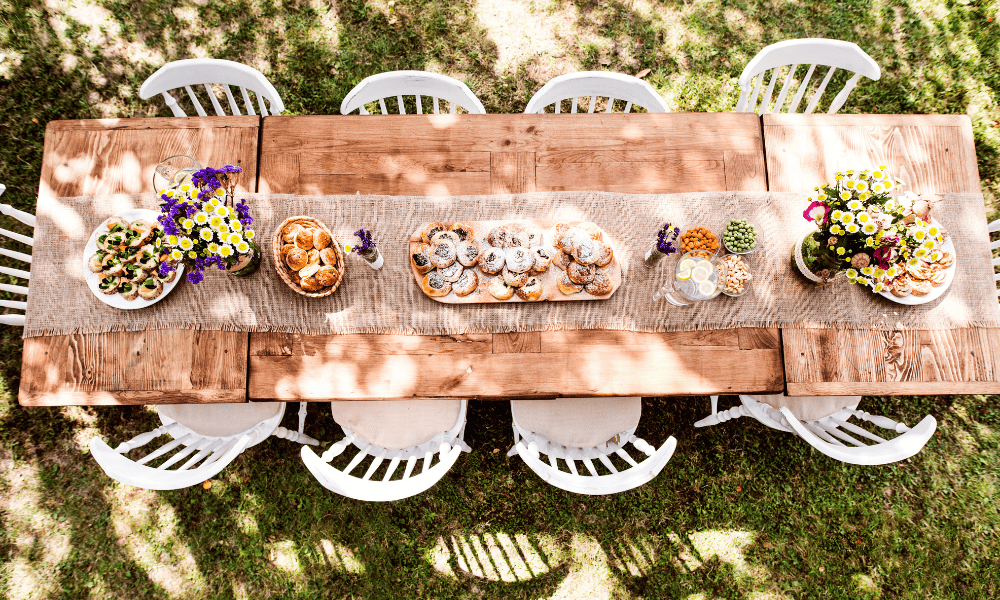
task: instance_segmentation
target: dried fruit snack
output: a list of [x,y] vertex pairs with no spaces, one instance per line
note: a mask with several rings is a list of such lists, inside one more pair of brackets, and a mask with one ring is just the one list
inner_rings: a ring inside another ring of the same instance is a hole
[[686,231],[681,237],[681,243],[682,249],[685,253],[694,250],[705,250],[714,253],[719,249],[719,243],[717,237],[709,230],[703,227],[696,227]]

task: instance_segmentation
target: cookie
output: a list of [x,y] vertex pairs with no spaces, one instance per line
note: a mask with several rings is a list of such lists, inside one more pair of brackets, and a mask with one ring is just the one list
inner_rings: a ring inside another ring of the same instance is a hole
[[530,277],[524,285],[516,289],[515,292],[520,299],[527,302],[540,300],[543,290],[542,284],[538,277]]
[[472,267],[476,265],[481,254],[480,248],[478,243],[467,241],[463,242],[460,242],[457,247],[457,259],[463,266]]
[[451,283],[457,282],[465,268],[460,263],[456,262],[449,266],[438,270],[443,279]]
[[603,271],[599,271],[595,273],[591,282],[585,285],[585,290],[590,294],[596,296],[604,296],[610,294],[614,289],[610,277]]
[[481,254],[478,262],[478,266],[481,272],[485,274],[497,274],[505,267],[506,261],[506,256],[503,250],[495,247],[490,247]]
[[456,245],[449,240],[445,240],[431,245],[430,256],[430,261],[433,266],[439,268],[444,268],[450,266],[456,262],[457,258],[457,250]]
[[570,281],[567,273],[565,271],[558,273],[557,280],[557,286],[560,291],[561,292],[566,295],[570,295],[581,292],[584,288],[584,286]]
[[470,269],[465,269],[457,281],[452,284],[452,291],[459,296],[466,296],[476,290],[478,286],[478,276],[474,270]]
[[566,271],[567,275],[572,282],[583,285],[590,283],[594,278],[596,270],[592,265],[583,265],[577,262],[573,262],[568,265]]
[[499,300],[507,300],[514,295],[514,288],[505,283],[502,277],[494,277],[487,286],[487,291],[495,298]]

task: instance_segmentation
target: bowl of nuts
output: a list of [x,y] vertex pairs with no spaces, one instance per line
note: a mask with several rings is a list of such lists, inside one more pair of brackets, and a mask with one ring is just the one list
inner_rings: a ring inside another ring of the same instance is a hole
[[735,215],[726,220],[722,236],[724,245],[729,252],[735,254],[747,254],[756,251],[761,245],[759,228],[753,220],[743,215]]
[[694,251],[701,251],[707,254],[702,258],[709,258],[717,253],[720,247],[718,237],[705,227],[698,226],[687,230],[681,236],[681,248],[682,252],[686,253]]
[[721,259],[726,263],[727,267],[726,276],[723,286],[722,293],[731,297],[739,297],[747,292],[752,276],[749,267],[743,257],[738,254],[728,254]]

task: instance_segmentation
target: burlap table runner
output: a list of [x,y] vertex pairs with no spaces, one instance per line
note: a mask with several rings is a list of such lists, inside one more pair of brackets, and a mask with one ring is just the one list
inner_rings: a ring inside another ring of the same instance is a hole
[[[82,251],[91,233],[108,216],[130,208],[157,208],[154,194],[39,199],[25,336],[177,328],[314,333],[376,333],[449,334],[576,329],[600,329],[656,332],[744,327],[826,327],[872,329],[933,329],[1000,325],[983,200],[981,194],[947,194],[934,213],[955,239],[958,273],[947,295],[925,306],[901,306],[843,282],[819,290],[792,272],[789,259],[794,243],[811,229],[801,215],[805,205],[803,194],[730,192],[659,195],[632,195],[597,192],[562,192],[502,196],[448,197],[247,195],[265,255],[259,272],[246,279],[211,271],[199,286],[184,281],[157,305],[134,311],[112,309],[94,297],[84,282]],[[546,219],[594,221],[615,237],[624,285],[607,301],[526,304],[443,305],[423,295],[409,270],[407,238],[424,221]],[[659,226],[668,221],[684,228],[699,225],[719,231],[728,214],[749,214],[760,226],[764,247],[748,257],[755,279],[743,298],[722,297],[682,308],[651,300],[654,293],[670,276],[675,256],[650,269],[641,262]],[[341,242],[355,239],[351,233],[361,227],[371,229],[385,258],[385,268],[376,272],[352,255],[343,286],[329,298],[309,299],[293,293],[275,274],[270,249],[270,233],[286,216],[306,214],[324,221]]]

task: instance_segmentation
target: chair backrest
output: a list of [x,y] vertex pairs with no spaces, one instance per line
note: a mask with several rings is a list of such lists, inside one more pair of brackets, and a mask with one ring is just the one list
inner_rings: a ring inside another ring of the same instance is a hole
[[350,91],[344,99],[340,109],[342,114],[348,114],[355,110],[364,115],[370,114],[364,105],[377,101],[381,110],[381,114],[390,114],[386,107],[385,98],[396,97],[399,114],[406,114],[404,96],[415,96],[415,104],[416,114],[424,114],[422,96],[430,97],[433,113],[440,114],[440,100],[448,101],[450,113],[454,115],[459,107],[472,114],[486,114],[485,108],[468,86],[462,82],[447,76],[429,72],[405,70],[382,73],[365,78]]
[[628,75],[599,71],[586,71],[562,75],[554,78],[548,82],[530,99],[524,112],[527,114],[544,113],[549,105],[554,105],[554,113],[560,113],[562,100],[572,99],[571,113],[577,113],[578,97],[590,97],[588,112],[594,113],[598,98],[607,98],[605,112],[613,112],[616,100],[625,101],[623,112],[630,112],[633,104],[641,106],[651,113],[664,113],[671,112],[663,98],[644,80]]
[[[8,215],[28,226],[34,228],[36,224],[36,219],[34,215],[16,209],[9,205],[0,203],[0,214]],[[0,314],[0,323],[15,326],[24,326],[24,314],[16,313]],[[26,280],[30,280],[30,271],[0,266],[0,273],[13,277]],[[4,229],[0,228],[0,235],[5,236],[30,246],[33,245],[33,238]],[[31,255],[0,247],[0,254],[30,264],[31,262]],[[0,284],[0,291],[27,296],[29,287],[24,286],[8,284]],[[26,309],[27,303],[23,301],[5,300],[0,299],[0,307],[22,310]],[[4,185],[0,184],[0,196],[6,189]]]
[[[216,83],[221,87],[233,115],[241,115],[239,104],[230,87],[234,86],[238,88],[247,115],[257,115],[248,91],[255,93],[260,114],[264,116],[279,114],[285,109],[278,93],[262,73],[251,67],[232,61],[216,59],[185,59],[165,64],[149,77],[140,88],[140,98],[148,99],[157,94],[162,94],[174,117],[188,116],[169,91],[183,87],[199,116],[208,116],[192,86],[202,85],[217,115],[222,116],[227,114],[211,86]],[[265,104],[265,98],[270,107]]]
[[[454,465],[462,451],[471,451],[464,441],[467,401],[462,400],[457,420],[450,430],[434,435],[431,439],[411,447],[400,449],[390,449],[375,445],[362,438],[359,434],[344,427],[345,437],[331,446],[322,456],[318,456],[309,448],[303,447],[300,455],[307,468],[325,488],[343,496],[364,501],[395,501],[422,493],[437,483]],[[358,452],[341,471],[328,463],[345,451],[348,446],[356,447]],[[386,460],[390,461],[381,479],[372,478]],[[350,474],[359,467],[364,469],[363,475],[357,476]],[[417,462],[422,458],[422,465],[419,473],[414,473]],[[438,462],[434,464],[434,454],[438,454]],[[371,460],[367,465],[363,465],[370,456]],[[400,475],[399,479],[392,479],[396,475]]]
[[[871,57],[853,43],[828,39],[812,38],[806,39],[788,40],[770,45],[759,52],[746,66],[739,78],[741,95],[736,108],[736,112],[756,112],[760,114],[782,111],[800,66],[807,69],[787,108],[788,113],[796,112],[817,67],[830,67],[808,102],[804,113],[812,113],[817,106],[836,70],[841,69],[855,73],[831,102],[827,113],[835,113],[841,108],[862,75],[874,80],[880,79],[880,68]],[[789,67],[777,98],[772,106],[771,101],[777,81],[785,66]],[[767,71],[772,71],[763,99],[757,104]]]
[[[111,477],[123,483],[148,489],[165,490],[179,489],[196,485],[216,475],[246,449],[261,442],[271,435],[303,443],[319,443],[309,437],[277,426],[285,412],[285,404],[281,403],[277,410],[262,420],[238,426],[247,428],[232,433],[232,422],[225,422],[227,409],[246,413],[254,408],[246,405],[204,405],[184,407],[191,410],[181,413],[196,419],[210,413],[216,421],[209,423],[185,424],[171,418],[163,407],[157,407],[163,425],[152,431],[141,434],[113,449],[102,439],[95,437],[90,444],[91,453],[105,472]],[[164,435],[173,437],[145,456],[133,460],[123,456],[130,451],[144,446]],[[207,435],[194,430],[206,431],[206,427],[220,429],[219,435]],[[234,422],[246,421],[247,414],[233,415]],[[180,418],[177,410],[169,413]]]
[[[989,223],[988,228],[989,233],[995,233],[1000,231],[1000,219],[999,219]],[[995,282],[1000,282],[1000,274],[996,273],[995,271],[995,267],[1000,266],[1000,258],[993,258],[992,263],[995,273],[994,276]],[[993,250],[1000,248],[1000,240],[991,242],[990,248]],[[1000,298],[1000,289],[998,289],[997,293]]]
[[[672,456],[677,440],[671,436],[658,450],[634,435],[641,413],[641,398],[570,398],[551,401],[511,401],[515,445],[507,455],[518,454],[529,468],[544,480],[566,491],[589,495],[600,495],[618,493],[643,485],[657,476]],[[628,443],[648,457],[639,462],[625,450]],[[539,431],[548,431],[553,438],[562,438],[563,443],[554,442]],[[594,460],[599,461],[607,473],[600,474]],[[586,447],[566,444],[593,443],[597,439],[602,441]],[[620,460],[618,467],[610,459],[615,454]],[[539,458],[541,454],[547,455],[548,465]],[[576,465],[577,461],[585,468],[585,473]],[[566,471],[560,468],[559,460],[563,461]],[[617,431],[621,427],[629,427],[623,431]]]

